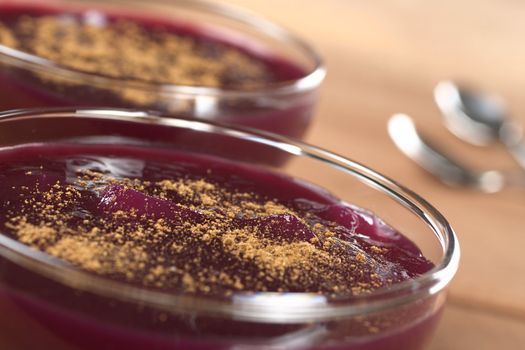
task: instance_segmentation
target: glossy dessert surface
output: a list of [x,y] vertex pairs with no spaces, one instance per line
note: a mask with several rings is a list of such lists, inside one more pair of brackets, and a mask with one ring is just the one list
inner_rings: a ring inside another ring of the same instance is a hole
[[0,219],[4,231],[12,238],[60,259],[80,269],[112,279],[142,287],[177,293],[188,293],[224,297],[236,292],[298,292],[319,293],[330,298],[363,295],[421,275],[434,267],[413,243],[371,213],[341,202],[336,198],[308,183],[259,169],[206,157],[163,151],[154,151],[133,147],[32,145],[1,152],[0,189],[2,200]]

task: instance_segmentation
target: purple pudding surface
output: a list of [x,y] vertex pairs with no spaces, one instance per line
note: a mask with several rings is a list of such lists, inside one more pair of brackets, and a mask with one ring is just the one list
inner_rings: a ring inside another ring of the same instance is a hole
[[[83,9],[45,5],[25,5],[1,4],[0,9],[0,44],[51,62],[53,66],[63,67],[72,74],[65,76],[39,62],[38,68],[19,65],[6,56],[0,54],[0,110],[31,107],[98,106],[151,109],[179,116],[214,119],[298,137],[302,136],[309,122],[316,97],[313,91],[275,95],[273,87],[292,82],[307,75],[305,68],[273,52],[255,39],[240,33],[234,35],[207,27],[206,23],[193,22],[178,18],[172,20],[145,13],[141,15],[125,10],[109,12],[94,7]],[[217,96],[215,91],[198,94],[172,91],[165,85],[207,87],[223,91],[240,92],[240,95]],[[242,96],[242,92],[255,92],[261,90],[260,94]],[[96,77],[110,78],[103,83],[97,82]]]
[[131,80],[161,84],[171,84],[247,90],[273,83],[297,79],[305,75],[305,71],[299,67],[262,52],[256,53],[256,43],[241,46],[233,40],[224,37],[203,26],[182,20],[170,21],[142,15],[135,15],[124,12],[118,14],[93,10],[68,10],[45,6],[1,5],[2,11],[0,18],[0,44],[47,60],[57,65],[81,73],[93,74],[126,80]]
[[[58,259],[66,266],[112,281],[145,289],[225,301],[241,293],[268,292],[307,292],[322,296],[328,302],[361,297],[428,272],[434,266],[411,241],[370,212],[345,203],[323,190],[297,179],[259,168],[208,156],[143,147],[114,145],[30,144],[0,151],[0,221],[3,239],[11,239]],[[30,348],[36,344],[21,336],[26,328],[33,330],[38,343],[58,349],[126,348],[131,349],[229,349],[239,343],[278,344],[283,350],[291,339],[303,339],[320,327],[330,334],[350,334],[359,340],[351,345],[326,346],[306,341],[300,348],[322,348],[367,350],[398,349],[397,344],[402,344],[404,349],[419,349],[436,322],[436,312],[429,313],[431,300],[389,314],[323,324],[268,324],[194,315],[184,316],[78,290],[47,278],[2,258],[0,262],[0,304],[5,312],[0,319],[0,325],[16,329],[8,334]],[[411,324],[400,331],[387,331],[395,324]]]
[[79,268],[113,279],[145,287],[168,291],[218,295],[229,295],[234,292],[306,292],[340,296],[365,294],[420,275],[433,267],[413,243],[369,212],[346,205],[335,198],[315,190],[300,181],[265,171],[196,156],[123,147],[112,148],[40,146],[34,145],[3,152],[0,168],[0,191],[2,199],[0,218],[4,232],[14,239],[62,259]]

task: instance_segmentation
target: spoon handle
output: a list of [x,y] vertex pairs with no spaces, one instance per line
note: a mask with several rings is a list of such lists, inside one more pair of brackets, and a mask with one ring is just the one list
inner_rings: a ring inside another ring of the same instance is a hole
[[521,127],[513,122],[509,121],[503,124],[500,130],[499,134],[499,138],[514,159],[521,167],[525,172],[525,143],[522,132]]
[[525,170],[525,144],[522,142],[518,143],[520,144],[515,144],[507,147],[509,150],[511,154],[518,164]]
[[[388,131],[391,138],[399,149],[407,156],[427,171],[443,182],[449,185],[458,185],[468,187],[488,193],[494,193],[500,191],[506,187],[514,187],[525,188],[525,176],[522,171],[505,172],[496,170],[476,171],[463,164],[435,146],[417,131],[416,127],[412,119],[408,116],[404,114],[394,114],[388,122]],[[519,143],[521,148],[518,152],[525,152],[525,144]]]

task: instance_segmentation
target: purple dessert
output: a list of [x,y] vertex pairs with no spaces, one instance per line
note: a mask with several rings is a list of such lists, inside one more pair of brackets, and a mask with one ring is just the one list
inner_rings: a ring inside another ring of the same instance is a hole
[[[195,154],[130,146],[33,144],[4,149],[0,153],[0,224],[4,241],[21,243],[67,269],[78,271],[125,288],[196,297],[219,302],[266,293],[302,293],[322,298],[327,304],[360,298],[416,278],[435,267],[411,241],[368,211],[349,205],[305,182],[255,167]],[[203,316],[166,311],[149,305],[77,289],[71,279],[63,284],[2,258],[0,268],[5,287],[0,284],[0,324],[12,330],[0,336],[22,349],[38,345],[55,349],[231,349],[240,343],[263,349],[269,344],[282,348],[321,349],[418,349],[433,327],[438,313],[429,311],[431,299],[385,314],[317,324],[248,322],[209,315]],[[328,339],[342,332],[357,339],[344,345]],[[422,320],[402,330],[391,331],[393,325],[412,319]],[[326,339],[321,344],[309,336],[317,332]],[[34,329],[34,338],[22,336]],[[20,292],[29,288],[32,294]]]
[[243,125],[297,137],[302,136],[309,122],[315,98],[314,87],[298,88],[293,85],[310,74],[310,69],[270,49],[257,39],[241,32],[232,34],[230,30],[185,19],[183,15],[172,20],[147,11],[133,10],[134,5],[118,10],[108,10],[100,5],[77,7],[65,2],[62,6],[58,5],[22,5],[6,4],[0,5],[0,110],[35,107],[89,106],[133,107],[160,111],[166,114],[223,121],[236,125]]

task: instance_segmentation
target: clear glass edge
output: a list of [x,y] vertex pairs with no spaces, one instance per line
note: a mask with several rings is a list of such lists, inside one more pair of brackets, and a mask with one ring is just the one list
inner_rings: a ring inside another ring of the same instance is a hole
[[313,158],[352,175],[367,185],[386,194],[421,218],[439,238],[444,254],[442,260],[430,271],[414,279],[368,295],[328,302],[322,295],[304,293],[236,293],[227,301],[195,296],[170,294],[136,287],[79,271],[63,261],[32,249],[0,234],[0,256],[70,287],[117,299],[144,304],[163,310],[178,313],[203,314],[255,322],[276,323],[299,323],[329,320],[344,317],[360,316],[395,308],[437,294],[447,286],[457,271],[460,253],[459,245],[455,232],[441,213],[425,200],[409,189],[361,164],[323,149],[278,135],[246,128],[234,128],[215,123],[173,118],[163,118],[158,115],[144,111],[106,108],[100,109],[89,108],[85,109],[56,108],[44,109],[13,110],[0,113],[0,123],[8,120],[41,117],[66,118],[76,117],[118,120],[137,123],[149,123],[208,132],[218,132],[241,138],[264,143],[292,154]]

